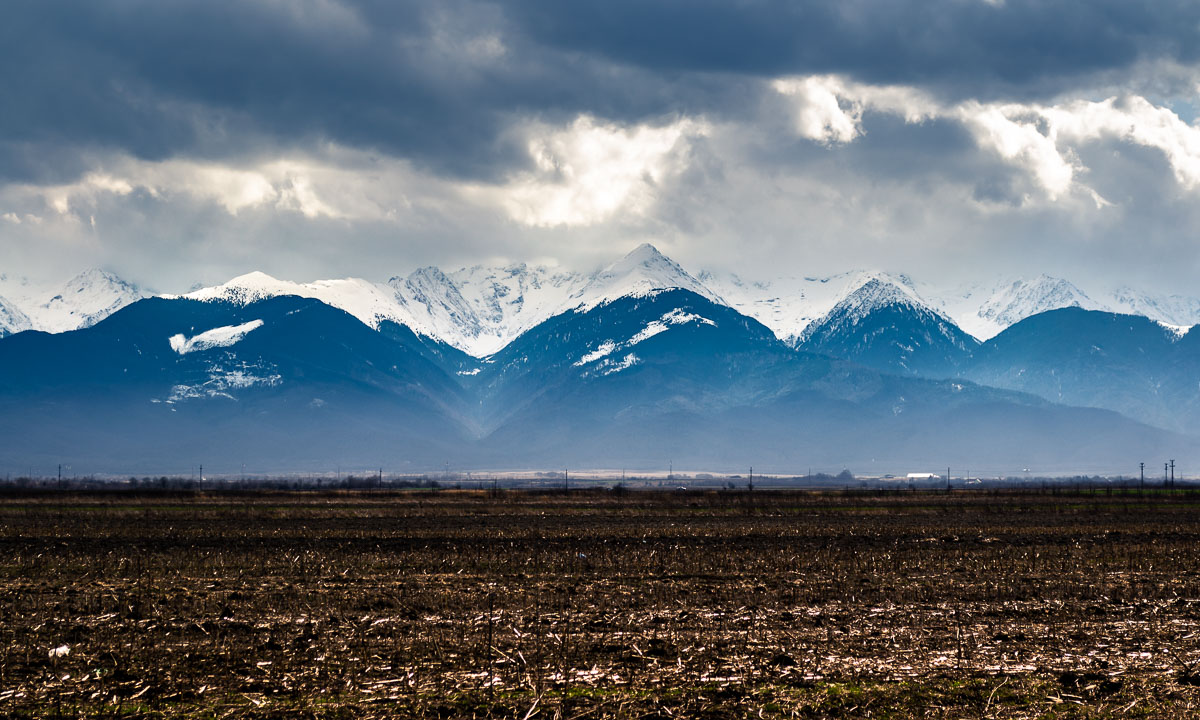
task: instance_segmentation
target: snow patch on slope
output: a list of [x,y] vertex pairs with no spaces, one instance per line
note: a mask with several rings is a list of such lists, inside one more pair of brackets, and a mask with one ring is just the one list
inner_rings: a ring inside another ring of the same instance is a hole
[[[616,352],[630,348],[668,330],[670,325],[679,325],[694,323],[716,327],[716,323],[709,319],[693,313],[688,313],[676,308],[666,313],[656,320],[651,321],[626,341],[618,343],[611,340],[604,341],[594,350],[583,355],[573,366],[581,367],[605,358]],[[637,356],[629,355],[626,359],[630,362],[620,369],[625,369],[638,361]],[[611,374],[607,372],[602,374]]]
[[282,384],[282,377],[273,367],[242,362],[231,365],[227,362],[214,362],[207,368],[207,377],[204,381],[192,384],[179,384],[173,386],[166,400],[151,400],[156,403],[161,402],[171,405],[188,400],[211,398],[223,398],[236,401],[233,391],[257,387],[275,387]]
[[609,359],[596,368],[600,375],[605,376],[613,375],[629,368],[639,363],[641,359],[635,354],[629,353],[619,360]]
[[618,344],[610,340],[604,342],[594,351],[587,353],[574,364],[574,366],[582,366],[600,359],[612,353],[618,348]]
[[234,345],[255,329],[263,326],[263,320],[254,320],[239,325],[218,327],[201,333],[189,339],[182,334],[176,334],[168,339],[172,349],[180,355]]
[[1163,322],[1160,320],[1155,320],[1155,322],[1165,329],[1172,337],[1173,340],[1179,340],[1186,336],[1195,325],[1174,325]]

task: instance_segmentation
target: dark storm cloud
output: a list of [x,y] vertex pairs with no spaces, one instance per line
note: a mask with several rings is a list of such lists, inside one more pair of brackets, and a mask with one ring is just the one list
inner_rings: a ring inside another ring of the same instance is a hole
[[44,180],[70,176],[72,168],[27,150],[31,146],[114,149],[152,160],[176,155],[246,157],[282,146],[310,146],[325,140],[410,158],[436,172],[483,178],[524,159],[524,149],[506,142],[502,131],[517,119],[532,116],[558,121],[586,111],[614,119],[644,118],[711,106],[745,90],[717,87],[705,77],[674,85],[639,69],[613,67],[610,62],[532,44],[492,6],[472,2],[370,3],[220,1],[181,3],[140,1],[79,3],[47,1],[16,4],[0,27],[0,66],[22,70],[0,76],[5,112],[0,114],[0,172],[10,178]]
[[921,85],[954,96],[988,97],[1003,94],[1025,97],[1077,87],[1082,76],[1126,69],[1138,61],[1167,59],[1190,63],[1200,57],[1200,4],[1187,0],[1141,3],[1124,0],[1021,0],[993,3],[974,0],[799,2],[792,0],[746,0],[739,2],[712,0],[586,0],[564,3],[547,0],[519,0],[511,5],[510,15],[542,42],[566,49],[599,54],[618,62],[674,71],[733,72],[764,76],[839,72],[867,82]]
[[915,84],[944,95],[1013,96],[1057,91],[1087,75],[1120,72],[1145,59],[1196,60],[1200,6],[1192,2],[1010,2],[998,7],[971,0],[824,3],[615,0],[481,2],[436,0],[421,2],[275,2],[252,0],[71,2],[42,0],[9,4],[0,25],[0,89],[0,176],[39,182],[68,179],[80,165],[55,156],[82,150],[120,150],[148,160],[177,156],[240,158],[327,141],[409,158],[438,174],[491,179],[528,158],[504,133],[514,122],[534,116],[560,122],[584,111],[626,123],[684,113],[730,118],[753,106],[764,89],[749,78],[816,72],[840,72],[864,81]]
[[[475,113],[456,112],[455,88],[437,88],[413,48],[429,30],[417,8],[372,14],[373,27],[360,27],[356,13],[324,8],[318,3],[203,2],[189,3],[138,2],[78,3],[49,1],[17,4],[0,31],[0,63],[23,71],[2,75],[6,112],[0,116],[0,136],[8,143],[56,143],[127,150],[142,158],[157,159],[175,154],[242,153],[266,145],[324,139],[403,150],[417,145],[436,155],[442,136],[471,134],[487,124]],[[36,159],[7,168],[8,172],[37,174]]]

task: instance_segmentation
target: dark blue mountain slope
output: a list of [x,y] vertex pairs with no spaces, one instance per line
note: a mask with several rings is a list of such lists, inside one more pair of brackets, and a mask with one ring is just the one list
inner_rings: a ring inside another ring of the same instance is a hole
[[[12,441],[0,449],[0,458],[30,457],[58,461],[95,458],[100,466],[129,470],[161,468],[210,457],[209,467],[228,462],[303,468],[362,458],[400,463],[439,461],[473,435],[470,404],[457,380],[436,364],[423,344],[378,333],[342,311],[313,300],[281,296],[249,305],[156,299],[137,302],[91,328],[64,334],[21,333],[0,343],[0,435]],[[250,325],[234,342],[185,346],[186,342],[218,329]]]
[[1111,409],[1144,422],[1186,433],[1200,432],[1200,337],[1191,332],[1180,339],[1175,333],[1146,318],[1067,307],[1032,316],[1007,329],[981,346],[962,375],[976,382],[1028,392],[1058,403]]
[[976,467],[1100,468],[1126,462],[1129,453],[1156,451],[1183,440],[1108,412],[1058,407],[1034,397],[958,381],[934,381],[894,376],[828,357],[789,350],[756,322],[686,291],[671,291],[643,298],[627,298],[580,313],[566,313],[530,331],[496,356],[482,373],[491,408],[485,427],[493,430],[484,442],[486,456],[503,465],[614,467],[621,465],[662,467],[673,459],[699,467],[732,468],[747,466],[798,468],[816,464],[857,463],[859,468],[893,469],[913,464],[974,463]]
[[527,332],[494,356],[479,361],[397,325],[375,329],[315,300],[283,296],[246,305],[158,299],[138,302],[91,328],[59,335],[24,333],[0,340],[0,468],[72,466],[76,472],[182,473],[203,463],[209,473],[230,472],[334,471],[338,465],[420,471],[452,465],[457,468],[662,467],[666,465],[787,471],[847,465],[861,472],[933,467],[1111,469],[1164,453],[1186,459],[1190,440],[1136,423],[1109,412],[1058,406],[1026,394],[988,388],[965,381],[935,381],[892,375],[843,360],[790,349],[756,321],[690,291],[672,290],[625,298],[557,316]]

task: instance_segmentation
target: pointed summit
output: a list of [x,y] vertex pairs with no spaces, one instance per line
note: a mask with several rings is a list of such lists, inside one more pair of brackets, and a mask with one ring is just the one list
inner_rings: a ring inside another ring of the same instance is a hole
[[653,244],[643,243],[628,253],[621,259],[611,264],[603,271],[615,275],[639,273],[667,278],[685,277],[694,282],[698,282],[676,263],[657,249]]
[[828,315],[843,312],[854,322],[873,311],[892,305],[911,307],[915,309],[931,311],[938,315],[918,294],[910,278],[905,275],[895,275],[879,271],[867,271],[856,274],[846,285],[836,300]]
[[651,243],[642,243],[629,252],[623,259],[625,261],[644,262],[661,260],[669,262],[671,261],[664,255]]
[[464,329],[472,337],[479,334],[479,321],[471,307],[462,296],[456,284],[441,270],[434,266],[426,266],[413,271],[406,278],[394,277],[387,282],[394,292],[395,299],[424,324],[433,329],[447,342],[459,346],[455,341],[461,339],[452,331],[447,333],[448,329]]
[[714,302],[724,304],[722,300],[702,283],[649,243],[644,243],[613,264],[594,274],[585,286],[571,296],[571,300],[578,303],[579,308],[585,309],[626,296],[642,296],[668,289],[682,289],[694,292]]
[[935,376],[947,375],[966,359],[978,342],[959,328],[945,315],[925,302],[916,292],[907,276],[870,272],[857,275],[844,289],[843,296],[823,318],[805,328],[797,344],[799,349],[849,360],[889,372]]
[[20,309],[2,297],[0,297],[0,337],[2,337],[29,329],[32,327],[30,320]]
[[91,326],[128,305],[147,296],[141,289],[106,270],[95,268],[89,268],[79,273],[59,289],[29,311],[30,318],[36,328],[52,332],[62,332]]

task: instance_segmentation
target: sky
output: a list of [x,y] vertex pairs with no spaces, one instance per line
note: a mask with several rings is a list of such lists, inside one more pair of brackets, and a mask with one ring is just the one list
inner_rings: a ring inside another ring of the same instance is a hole
[[1200,4],[1190,0],[914,0],[726,0],[410,0],[101,0],[18,0],[0,13],[0,271],[49,282],[97,265],[150,288],[171,292],[257,270],[297,281],[352,275],[378,281],[430,264],[446,267],[525,261],[588,270],[648,241],[692,270],[726,270],[757,279],[867,268],[906,272],[922,280],[1050,273],[1085,283],[1126,284],[1191,295],[1200,262]]

